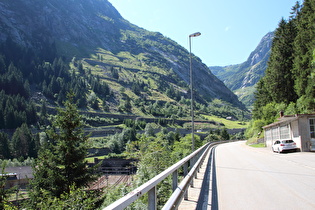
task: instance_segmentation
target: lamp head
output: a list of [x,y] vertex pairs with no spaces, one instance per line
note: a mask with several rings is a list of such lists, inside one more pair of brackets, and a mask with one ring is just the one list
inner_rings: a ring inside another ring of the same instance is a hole
[[201,33],[199,32],[195,32],[197,33],[194,33],[188,36],[191,37],[196,37],[201,35]]

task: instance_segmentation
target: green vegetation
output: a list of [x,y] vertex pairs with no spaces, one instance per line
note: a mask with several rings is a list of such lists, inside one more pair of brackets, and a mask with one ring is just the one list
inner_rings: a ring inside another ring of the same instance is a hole
[[9,203],[9,198],[11,194],[15,191],[16,191],[16,189],[15,187],[6,189],[5,187],[6,185],[6,179],[7,179],[5,171],[6,164],[4,162],[2,165],[1,163],[1,168],[0,185],[0,209],[15,209],[14,205],[10,202]]
[[[141,135],[138,135],[137,139],[126,144],[126,149],[124,153],[127,157],[139,159],[138,165],[138,170],[133,183],[132,186],[117,186],[116,188],[105,194],[105,198],[102,207],[105,207],[123,195],[125,195],[133,189],[141,185],[160,173],[167,168],[182,158],[191,153],[191,134],[181,138],[180,139],[178,134],[172,133],[168,133],[162,130],[162,131],[156,134],[150,133],[149,131]],[[171,180],[167,179],[166,181],[158,186],[158,208],[162,207],[166,200],[171,194],[171,184]],[[139,206],[147,206],[147,196],[144,196],[132,205],[132,208],[138,209]],[[203,143],[198,136],[195,136],[196,144],[196,148],[200,147]]]
[[231,120],[223,119],[225,118],[220,118],[216,116],[213,116],[201,115],[205,118],[210,121],[212,121],[223,124],[226,129],[232,129],[243,128],[247,128],[248,124],[248,122],[243,122]]
[[257,84],[256,100],[254,104],[253,113],[253,119],[246,133],[247,138],[256,136],[263,131],[261,127],[275,121],[278,117],[281,110],[286,114],[305,114],[314,112],[315,106],[314,95],[315,97],[314,78],[314,59],[313,54],[315,47],[314,31],[315,11],[315,0],[305,0],[301,6],[298,1],[292,10],[289,20],[281,20],[275,34],[272,46],[272,50],[265,75]]
[[[44,141],[39,151],[39,155],[33,168],[34,178],[31,182],[30,201],[31,208],[40,209],[54,208],[55,198],[61,198],[62,201],[66,203],[69,197],[76,196],[76,202],[81,203],[88,201],[88,199],[80,200],[78,195],[72,194],[72,191],[82,191],[83,187],[87,187],[89,183],[95,179],[96,168],[87,168],[86,156],[88,136],[84,135],[81,118],[76,107],[73,103],[74,94],[68,94],[68,99],[65,103],[65,109],[59,109],[51,129],[47,131],[47,142]],[[80,193],[83,197],[87,195]]]
[[[41,141],[41,145],[38,156],[34,165],[34,179],[31,183],[31,190],[29,193],[30,198],[28,202],[22,204],[24,208],[29,209],[37,208],[44,209],[49,209],[58,207],[67,208],[73,208],[78,205],[87,209],[94,209],[98,206],[104,207],[112,202],[155,176],[167,168],[174,163],[191,153],[191,134],[183,136],[176,132],[168,131],[160,125],[143,121],[125,120],[123,131],[110,137],[107,143],[116,154],[121,152],[121,157],[132,158],[139,160],[137,163],[138,171],[131,185],[105,189],[104,193],[83,190],[94,176],[92,170],[86,168],[85,165],[89,159],[86,155],[87,143],[88,138],[82,131],[83,125],[79,114],[77,108],[73,103],[73,93],[65,103],[65,109],[58,109],[58,113],[54,119],[51,127],[47,132],[47,137]],[[211,130],[203,142],[197,134],[195,137],[195,147],[198,148],[208,141],[225,140],[230,138],[225,128],[220,130],[212,131]],[[172,180],[168,179],[158,186],[158,205],[162,206],[171,193],[170,186]],[[147,197],[145,196],[131,205],[135,208],[146,206],[147,202]],[[157,134],[153,131],[158,128],[162,129]],[[143,134],[136,133],[137,130],[144,130]]]
[[261,148],[266,147],[265,143],[260,143],[258,144],[250,144],[251,147],[257,148]]
[[32,166],[34,162],[34,158],[32,158],[28,157],[26,160],[20,161],[17,159],[16,158],[12,159],[0,159],[0,165],[5,165],[7,167],[11,167],[28,166]]
[[[28,194],[29,200],[21,206],[26,209],[76,209],[75,204],[79,204],[78,208],[93,209],[112,200],[121,190],[115,189],[103,193],[86,191],[88,184],[94,179],[94,168],[87,168],[86,164],[94,158],[86,154],[88,148],[108,148],[112,153],[107,156],[99,156],[99,158],[114,157],[129,157],[138,159],[138,172],[132,186],[125,186],[122,190],[126,194],[127,189],[140,185],[191,152],[191,135],[184,136],[178,130],[168,131],[169,128],[186,130],[190,127],[190,90],[187,81],[188,51],[159,33],[144,31],[114,16],[97,15],[114,29],[100,35],[109,43],[104,43],[98,39],[95,33],[85,41],[95,40],[98,46],[90,46],[82,45],[74,40],[70,43],[59,37],[52,37],[47,27],[38,35],[32,40],[25,40],[27,47],[10,37],[0,44],[0,120],[0,162],[9,166],[33,165],[34,176]],[[230,116],[242,123],[248,120],[248,113],[244,108],[228,90],[220,94],[221,89],[226,87],[218,83],[215,90],[204,89],[197,85],[195,91],[195,115],[200,124],[196,123],[196,129],[203,126],[209,130],[203,132],[204,141],[225,140],[231,138],[226,128],[243,128],[244,126],[231,121],[219,120]],[[210,80],[217,81],[207,70],[198,58],[192,57],[200,78]],[[159,206],[171,192],[162,184],[159,193],[161,198]],[[66,8],[73,9],[68,5],[75,6],[69,1],[64,1],[60,9],[69,12]],[[196,148],[205,142],[196,134]],[[101,131],[98,137],[89,138],[88,132],[96,132]],[[133,204],[142,208],[146,198]],[[83,29],[81,34],[93,33],[93,27],[87,33]],[[43,1],[37,5],[42,6],[47,3]],[[74,23],[69,20],[69,28]],[[67,92],[73,93],[67,98]],[[217,95],[210,95],[218,90]],[[23,8],[27,10],[27,2]],[[57,7],[56,2],[51,4]],[[208,116],[219,116],[214,118]]]
[[39,146],[39,140],[38,136],[34,136],[31,132],[27,125],[24,122],[21,127],[16,128],[16,129],[11,139],[9,137],[6,133],[0,132],[0,158],[3,159],[19,159],[20,162],[29,158],[33,158],[37,157],[37,153]]
[[[167,129],[163,128],[157,133],[153,133],[151,129],[156,126],[148,123],[145,129],[145,133],[137,135],[135,139],[126,143],[125,150],[121,153],[129,158],[134,158],[140,160],[137,163],[138,170],[131,185],[120,185],[107,191],[106,191],[102,208],[107,206],[116,200],[157,175],[170,166],[191,153],[192,145],[191,134],[183,136],[175,132],[167,132]],[[216,141],[229,139],[230,137],[226,129],[210,131],[205,139],[203,140],[197,135],[195,135],[195,147],[198,148],[208,141]],[[166,200],[171,194],[171,177],[170,177],[157,187],[158,206],[158,210],[162,207]],[[147,196],[145,195],[131,205],[130,209],[145,209],[147,205]],[[181,170],[178,174],[182,174]]]
[[254,94],[256,90],[255,86],[251,86],[247,87],[243,87],[239,89],[233,91],[238,97],[241,102],[244,103],[249,110],[252,110],[253,106],[252,108],[253,103],[255,100]]

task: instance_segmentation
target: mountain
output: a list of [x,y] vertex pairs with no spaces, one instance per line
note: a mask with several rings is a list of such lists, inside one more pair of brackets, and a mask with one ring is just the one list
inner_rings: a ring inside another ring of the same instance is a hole
[[212,73],[224,82],[228,88],[232,90],[246,106],[250,107],[254,100],[254,96],[255,86],[259,79],[263,76],[266,69],[271,50],[272,41],[274,36],[274,32],[269,32],[263,37],[258,45],[245,62],[241,64],[227,66],[223,67],[215,66],[209,67]]
[[[17,43],[25,51],[31,51],[52,64],[54,56],[60,57],[68,63],[69,68],[77,73],[71,76],[82,77],[78,83],[88,88],[94,87],[89,81],[93,77],[109,86],[111,91],[110,97],[106,97],[106,106],[113,111],[121,111],[122,102],[125,106],[129,107],[128,112],[141,114],[145,113],[139,101],[158,101],[174,103],[177,107],[181,97],[189,99],[189,52],[174,41],[157,32],[151,32],[132,24],[123,18],[115,8],[106,0],[0,0],[0,43],[11,46],[11,42]],[[211,73],[198,57],[193,56],[193,61],[195,84],[195,93],[196,101],[202,104],[208,104],[214,99],[219,99],[241,109],[245,109],[244,105],[238,100],[237,96],[226,87],[223,82]],[[66,88],[62,85],[60,74],[56,73],[38,84],[31,84],[32,90],[41,91],[45,93],[44,89],[55,87],[55,93],[50,94],[50,99],[53,100],[59,97]],[[100,104],[103,99],[93,88],[81,93],[88,101],[94,97],[95,101]],[[33,72],[24,72],[24,77],[31,81],[35,80]]]

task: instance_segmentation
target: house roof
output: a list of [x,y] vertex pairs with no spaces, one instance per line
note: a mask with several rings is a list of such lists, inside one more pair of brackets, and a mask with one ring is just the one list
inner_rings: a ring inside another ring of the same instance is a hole
[[17,178],[20,179],[31,178],[29,179],[33,178],[33,171],[31,166],[21,166],[19,167],[9,167],[5,168],[5,173],[8,174],[16,174]]
[[276,126],[280,125],[281,124],[287,124],[293,121],[298,120],[298,119],[306,116],[309,117],[315,117],[315,114],[298,114],[294,115],[285,115],[277,119],[278,121],[262,127],[264,129],[270,128]]

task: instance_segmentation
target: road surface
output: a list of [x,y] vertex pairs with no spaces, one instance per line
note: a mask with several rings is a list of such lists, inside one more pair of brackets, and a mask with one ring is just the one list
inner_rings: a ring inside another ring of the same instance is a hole
[[270,150],[266,148],[253,148],[245,145],[245,142],[236,142],[219,145],[215,151],[215,155],[217,190],[217,196],[218,208],[221,210],[261,210],[283,209],[287,210],[294,209],[305,210],[315,209],[315,153],[288,153],[282,154],[274,153]]

